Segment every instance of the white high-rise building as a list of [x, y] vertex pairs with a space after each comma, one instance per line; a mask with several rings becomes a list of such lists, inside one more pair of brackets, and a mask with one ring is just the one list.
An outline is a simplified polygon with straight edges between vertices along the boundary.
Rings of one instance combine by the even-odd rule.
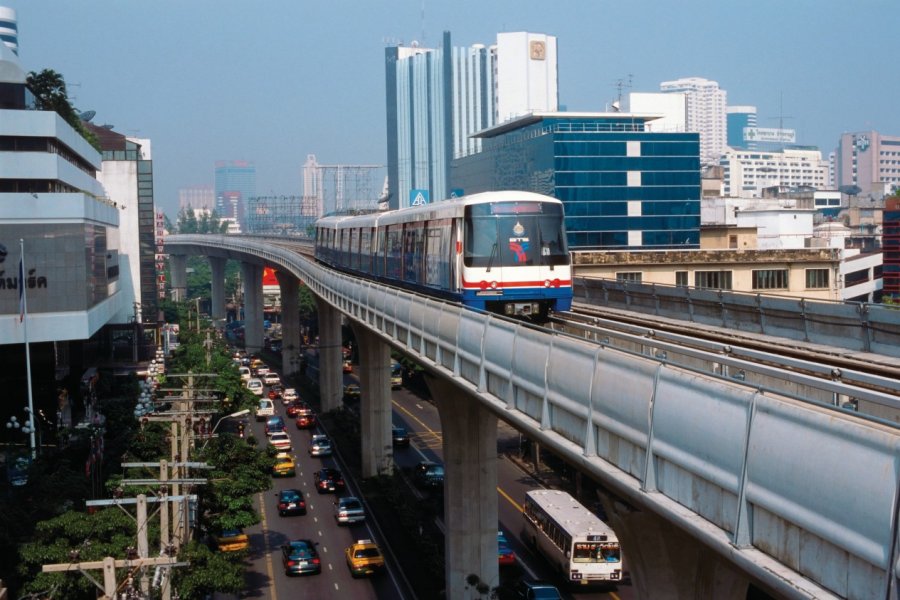
[[455, 191], [449, 189], [450, 160], [479, 152], [482, 142], [471, 135], [523, 114], [558, 110], [557, 56], [556, 38], [550, 35], [526, 32], [500, 33], [494, 46], [475, 44], [468, 47], [452, 47], [449, 32], [444, 32], [441, 47], [432, 49], [410, 46], [396, 46], [385, 48], [389, 206], [393, 208], [448, 198]]
[[665, 93], [685, 93], [687, 101], [687, 131], [700, 133], [700, 156], [702, 164], [716, 164], [727, 148], [727, 119], [726, 115], [727, 93], [719, 87], [717, 82], [701, 78], [691, 77], [660, 83], [660, 90]]
[[646, 131], [661, 132], [687, 132], [687, 95], [682, 93], [631, 92], [629, 96], [629, 112], [640, 114], [660, 114], [661, 118], [648, 121], [645, 125]]
[[14, 54], [18, 55], [18, 31], [16, 11], [11, 8], [0, 6], [0, 41], [12, 50]]
[[730, 197], [761, 198], [762, 189], [775, 186], [794, 187], [812, 187], [818, 189], [828, 189], [829, 169], [828, 161], [822, 159], [821, 152], [817, 150], [784, 149], [786, 150], [768, 152], [757, 150], [730, 150], [721, 158], [720, 163], [723, 168], [723, 196]]

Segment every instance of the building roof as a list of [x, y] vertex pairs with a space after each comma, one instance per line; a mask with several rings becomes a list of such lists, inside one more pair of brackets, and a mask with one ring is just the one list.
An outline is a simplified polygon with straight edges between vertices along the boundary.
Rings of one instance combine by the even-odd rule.
[[532, 112], [509, 120], [492, 127], [477, 132], [470, 137], [477, 138], [492, 138], [537, 123], [546, 119], [562, 120], [566, 119], [591, 120], [615, 120], [645, 123], [665, 116], [661, 114], [610, 112]]

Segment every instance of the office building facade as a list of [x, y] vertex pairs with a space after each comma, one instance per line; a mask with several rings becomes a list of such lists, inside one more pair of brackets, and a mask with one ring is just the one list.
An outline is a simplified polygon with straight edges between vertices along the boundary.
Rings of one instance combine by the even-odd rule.
[[87, 127], [98, 137], [102, 152], [102, 168], [98, 178], [110, 198], [120, 209], [119, 245], [121, 254], [120, 269], [121, 291], [123, 295], [123, 308], [110, 322], [121, 324], [134, 321], [155, 324], [158, 318], [157, 280], [160, 273], [156, 264], [154, 183], [153, 178], [153, 164], [150, 140], [129, 137], [103, 127], [97, 127], [87, 123]]
[[187, 210], [194, 211], [204, 211], [209, 214], [216, 209], [216, 196], [214, 187], [206, 185], [197, 185], [179, 189], [179, 211], [183, 211]]
[[716, 164], [726, 148], [726, 117], [727, 95], [725, 90], [720, 89], [717, 82], [701, 78], [691, 77], [660, 83], [660, 90], [665, 93], [682, 93], [686, 95], [687, 103], [687, 131], [700, 133], [700, 156], [703, 165]]
[[557, 113], [532, 113], [479, 133], [483, 141], [482, 152], [453, 161], [451, 185], [467, 194], [502, 189], [526, 190], [556, 197], [564, 203], [569, 250], [695, 248], [699, 246], [701, 181], [699, 155], [699, 137], [697, 133], [662, 133], [646, 131], [645, 125], [653, 116], [624, 113]]
[[896, 301], [900, 301], [900, 196], [894, 196], [885, 199], [882, 236], [883, 260], [883, 295], [889, 297]]
[[448, 198], [453, 192], [449, 184], [451, 159], [480, 151], [481, 141], [472, 135], [511, 117], [533, 111], [554, 111], [558, 108], [556, 38], [545, 34], [518, 32], [499, 34], [495, 45], [489, 47], [479, 44], [468, 47], [452, 47], [450, 32], [444, 32], [440, 48], [430, 49], [414, 46], [386, 47], [386, 88], [388, 179], [388, 202], [391, 209]]
[[10, 49], [14, 54], [18, 55], [18, 32], [17, 15], [15, 10], [11, 8], [0, 6], [0, 41]]
[[215, 187], [216, 209], [220, 216], [224, 218], [232, 219], [240, 226], [242, 230], [246, 230], [246, 207], [250, 199], [256, 195], [256, 173], [255, 166], [252, 162], [240, 160], [230, 160], [215, 162]]
[[892, 192], [895, 187], [900, 186], [900, 136], [888, 136], [875, 131], [847, 133], [841, 135], [835, 158], [836, 181], [838, 188], [856, 186], [860, 189], [855, 196], [870, 196], [879, 199]]
[[88, 339], [125, 307], [120, 289], [119, 232], [121, 209], [110, 201], [96, 174], [101, 168], [101, 154], [55, 112], [35, 109], [33, 97], [25, 86], [26, 76], [16, 56], [7, 45], [0, 44], [0, 210], [0, 274], [5, 285], [0, 290], [0, 344], [24, 343], [25, 339], [18, 288], [18, 267], [21, 256], [19, 239], [24, 240], [25, 291], [28, 315], [28, 338], [31, 343]]
[[746, 197], [757, 198], [762, 196], [763, 189], [778, 186], [794, 188], [807, 187], [818, 189], [828, 189], [828, 162], [822, 159], [821, 152], [816, 150], [786, 149], [782, 151], [729, 150], [720, 160], [720, 164], [723, 168], [723, 195], [729, 197]]

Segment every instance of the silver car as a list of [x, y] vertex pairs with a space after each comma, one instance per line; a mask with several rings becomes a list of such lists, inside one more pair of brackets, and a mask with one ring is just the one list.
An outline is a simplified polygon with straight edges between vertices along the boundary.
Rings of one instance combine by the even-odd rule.
[[332, 447], [330, 439], [326, 435], [320, 434], [316, 434], [311, 437], [309, 447], [309, 455], [314, 457], [321, 456], [327, 456], [332, 454]]
[[338, 524], [347, 524], [365, 521], [365, 512], [361, 501], [355, 497], [350, 496], [336, 500], [334, 508], [335, 514], [335, 518]]

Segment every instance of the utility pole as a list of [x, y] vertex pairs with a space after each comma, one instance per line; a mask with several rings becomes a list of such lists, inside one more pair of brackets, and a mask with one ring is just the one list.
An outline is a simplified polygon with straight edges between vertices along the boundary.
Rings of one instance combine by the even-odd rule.
[[[178, 562], [176, 558], [170, 557], [141, 558], [127, 559], [116, 559], [112, 557], [106, 557], [101, 561], [89, 561], [43, 565], [42, 572], [71, 572], [76, 571], [80, 572], [104, 592], [99, 600], [116, 600], [119, 591], [131, 587], [132, 575], [136, 570], [149, 566], [163, 566], [174, 567], [189, 566], [188, 562]], [[116, 568], [128, 568], [128, 575], [121, 585], [117, 582]], [[86, 571], [103, 570], [103, 581], [102, 585]]]

